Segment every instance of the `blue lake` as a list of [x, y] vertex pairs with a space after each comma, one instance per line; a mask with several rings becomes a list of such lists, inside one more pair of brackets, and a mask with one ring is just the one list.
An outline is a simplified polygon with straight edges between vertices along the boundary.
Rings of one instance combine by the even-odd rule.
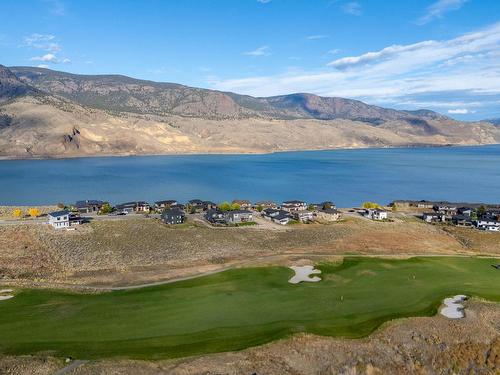
[[281, 201], [291, 199], [299, 199], [311, 202], [331, 200], [341, 207], [355, 206], [366, 200], [387, 203], [395, 199], [424, 199], [500, 203], [500, 146], [466, 147], [344, 150], [293, 152], [259, 155], [200, 155], [84, 158], [57, 160], [26, 160], [0, 161], [0, 205], [19, 205], [51, 204], [59, 202], [72, 203], [81, 199], [103, 199], [116, 204], [125, 201], [175, 199], [182, 201], [197, 198], [219, 202], [225, 200], [240, 199]]

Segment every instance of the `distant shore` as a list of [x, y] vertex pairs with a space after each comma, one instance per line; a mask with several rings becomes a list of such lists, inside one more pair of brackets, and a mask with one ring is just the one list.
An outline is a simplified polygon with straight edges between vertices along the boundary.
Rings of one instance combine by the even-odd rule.
[[210, 156], [253, 155], [268, 155], [285, 153], [302, 152], [329, 151], [355, 150], [398, 149], [440, 148], [484, 147], [500, 145], [496, 143], [489, 143], [487, 144], [424, 144], [402, 145], [386, 146], [360, 147], [346, 147], [324, 148], [302, 149], [273, 150], [271, 151], [247, 151], [243, 150], [239, 152], [222, 152], [218, 151], [210, 152], [182, 152], [156, 153], [105, 153], [93, 155], [51, 155], [23, 156], [0, 156], [0, 161], [29, 160], [57, 160], [72, 159], [95, 158], [109, 158], [113, 157], [120, 158], [128, 157], [175, 156]]

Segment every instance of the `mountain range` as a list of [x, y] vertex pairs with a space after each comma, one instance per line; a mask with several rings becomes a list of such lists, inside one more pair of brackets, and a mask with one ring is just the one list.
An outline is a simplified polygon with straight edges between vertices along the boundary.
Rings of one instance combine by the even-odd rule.
[[349, 99], [326, 97], [303, 93], [269, 97], [255, 97], [226, 92], [190, 87], [173, 83], [162, 83], [135, 79], [119, 75], [79, 75], [32, 67], [7, 67], [0, 65], [0, 158], [35, 158], [186, 153], [258, 153], [293, 150], [374, 147], [410, 147], [426, 145], [474, 145], [500, 143], [500, 128], [489, 122], [460, 122], [429, 110], [405, 111], [384, 108]]

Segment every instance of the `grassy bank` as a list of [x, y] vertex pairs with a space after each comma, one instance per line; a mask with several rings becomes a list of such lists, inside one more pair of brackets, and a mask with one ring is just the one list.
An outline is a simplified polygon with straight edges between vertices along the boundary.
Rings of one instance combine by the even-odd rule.
[[490, 266], [500, 259], [443, 257], [391, 260], [372, 258], [348, 258], [341, 265], [329, 264], [318, 265], [322, 272], [322, 282], [291, 285], [286, 281], [294, 274], [290, 269], [279, 267], [237, 269], [210, 276], [155, 287], [93, 295], [75, 294], [58, 291], [20, 290], [12, 300], [0, 301], [0, 353], [22, 354], [42, 351], [79, 358], [95, 358], [113, 356], [122, 356], [138, 358], [164, 358], [240, 349], [259, 344], [297, 332], [309, 332], [322, 335], [357, 337], [368, 335], [382, 323], [392, 318], [434, 314], [443, 297], [458, 293], [500, 301], [500, 272]]

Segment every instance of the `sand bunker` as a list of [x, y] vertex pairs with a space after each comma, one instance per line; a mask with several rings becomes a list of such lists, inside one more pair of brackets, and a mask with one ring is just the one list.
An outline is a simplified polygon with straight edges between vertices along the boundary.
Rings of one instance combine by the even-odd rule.
[[296, 284], [297, 284], [304, 281], [305, 282], [317, 282], [321, 281], [321, 278], [316, 276], [312, 277], [309, 276], [312, 274], [320, 274], [321, 272], [320, 270], [316, 269], [314, 269], [314, 266], [291, 266], [290, 268], [295, 271], [295, 275], [289, 280], [289, 283]]
[[0, 290], [0, 301], [5, 300], [6, 300], [10, 299], [14, 297], [14, 295], [8, 294], [6, 293], [11, 293], [14, 291], [11, 289], [2, 289], [4, 290]]
[[460, 303], [467, 299], [467, 296], [463, 295], [457, 295], [451, 298], [445, 298], [443, 302], [445, 307], [441, 309], [440, 314], [450, 319], [459, 319], [465, 317], [464, 306]]

